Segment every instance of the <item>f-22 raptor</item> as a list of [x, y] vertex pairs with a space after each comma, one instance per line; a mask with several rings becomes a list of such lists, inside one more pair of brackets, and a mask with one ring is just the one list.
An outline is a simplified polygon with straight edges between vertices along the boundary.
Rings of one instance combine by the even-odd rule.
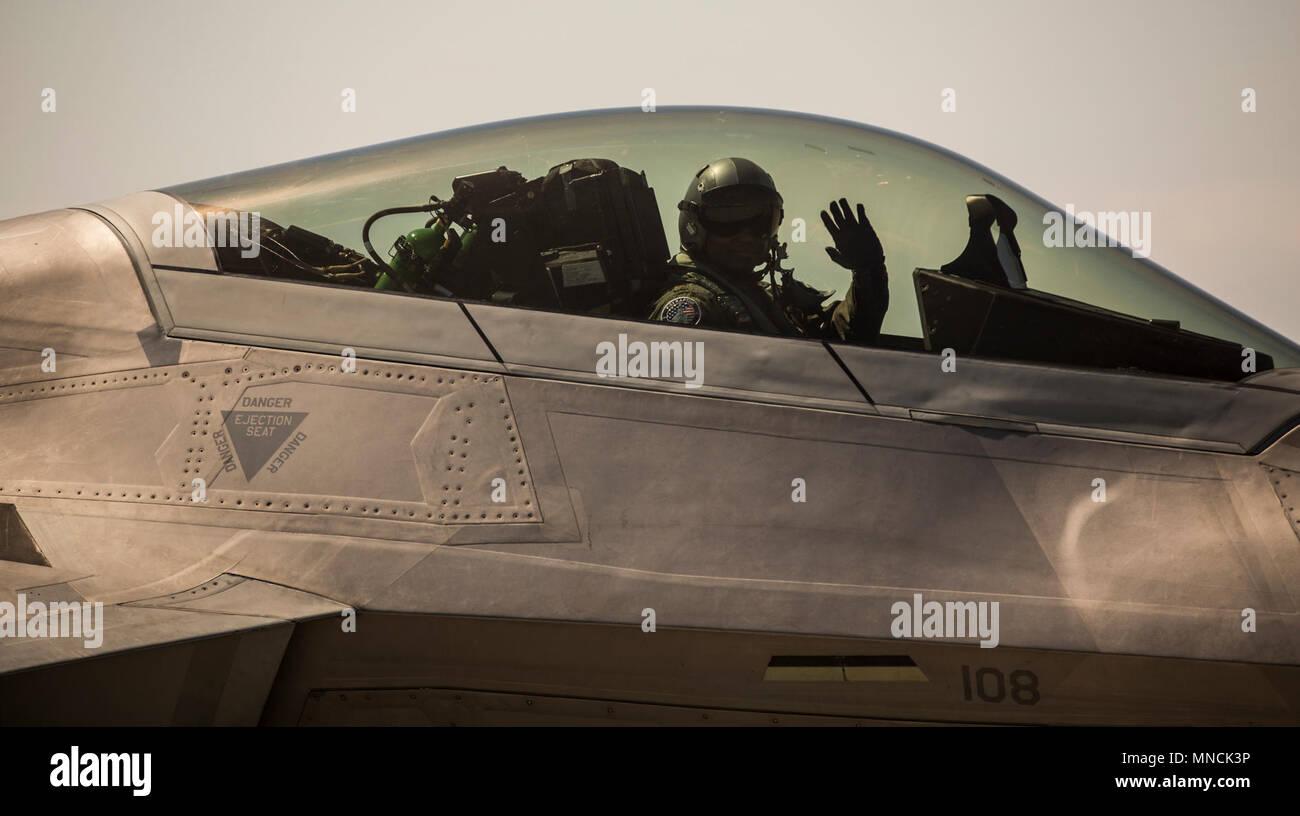
[[[899, 134], [840, 120], [748, 109], [667, 108], [559, 115], [451, 131], [0, 222], [0, 724], [494, 724], [1300, 723], [1300, 347], [983, 166]], [[669, 257], [663, 224], [677, 222], [674, 191], [708, 160], [742, 155], [767, 168], [784, 196], [783, 260], [814, 286], [844, 287], [844, 271], [826, 262], [817, 210], [842, 194], [865, 202], [888, 255], [892, 298], [879, 343], [868, 345], [650, 321], [643, 307]]]

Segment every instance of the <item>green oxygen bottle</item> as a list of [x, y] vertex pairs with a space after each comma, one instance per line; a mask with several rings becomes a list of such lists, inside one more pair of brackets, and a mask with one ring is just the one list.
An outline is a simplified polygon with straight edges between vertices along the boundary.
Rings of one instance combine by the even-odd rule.
[[473, 226], [466, 232], [461, 241], [458, 253], [455, 256], [451, 263], [452, 269], [459, 275], [463, 274], [466, 263], [468, 259], [473, 257], [473, 248], [476, 241], [478, 229], [477, 226]]
[[413, 291], [420, 285], [426, 265], [433, 261], [443, 247], [446, 239], [446, 227], [439, 221], [431, 228], [421, 228], [413, 230], [397, 239], [389, 265], [392, 271], [381, 274], [374, 288], [378, 290], [407, 289]]

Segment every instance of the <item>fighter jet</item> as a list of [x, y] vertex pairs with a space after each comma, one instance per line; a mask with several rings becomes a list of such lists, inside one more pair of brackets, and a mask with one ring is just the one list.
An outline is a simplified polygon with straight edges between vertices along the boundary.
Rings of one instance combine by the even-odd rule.
[[[0, 724], [1183, 724], [1300, 722], [1300, 429], [1300, 347], [1150, 262], [1148, 216], [1065, 212], [981, 165], [903, 135], [855, 123], [772, 110], [662, 107], [533, 118], [440, 133], [0, 222]], [[774, 271], [842, 291], [848, 274], [827, 261], [818, 210], [844, 195], [864, 202], [887, 253], [892, 293], [881, 339], [875, 346], [651, 321], [642, 307], [661, 279], [680, 191], [706, 161], [742, 155], [768, 170], [785, 201]]]

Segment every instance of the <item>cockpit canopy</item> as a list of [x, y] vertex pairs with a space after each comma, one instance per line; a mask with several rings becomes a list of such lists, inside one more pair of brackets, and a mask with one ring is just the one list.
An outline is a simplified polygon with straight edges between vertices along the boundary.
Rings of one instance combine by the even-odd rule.
[[[1125, 227], [1118, 219], [1084, 230], [1051, 205], [995, 173], [943, 150], [888, 131], [838, 120], [758, 110], [703, 108], [661, 108], [654, 112], [606, 111], [559, 115], [449, 131], [186, 184], [164, 190], [201, 210], [211, 208], [259, 213], [264, 219], [321, 236], [349, 249], [363, 252], [362, 229], [375, 212], [450, 196], [454, 179], [504, 167], [532, 180], [569, 159], [604, 158], [646, 175], [671, 247], [677, 246], [678, 203], [688, 182], [704, 163], [723, 156], [744, 156], [770, 173], [784, 201], [784, 219], [778, 233], [798, 278], [818, 288], [846, 292], [849, 273], [829, 261], [823, 248], [830, 242], [818, 215], [832, 198], [863, 202], [885, 249], [890, 276], [890, 304], [882, 330], [904, 348], [938, 338], [936, 327], [924, 325], [923, 270], [938, 270], [969, 254], [978, 200], [999, 202], [1015, 214], [1018, 262], [1031, 290], [1062, 302], [1077, 301], [1166, 330], [1207, 336], [1256, 351], [1280, 367], [1300, 366], [1300, 348], [1123, 246], [1084, 246], [1107, 242]], [[399, 237], [426, 224], [429, 213], [417, 211], [391, 215], [370, 235], [383, 252]], [[1006, 222], [989, 208], [991, 233], [1003, 268], [1015, 269], [1006, 257]], [[1027, 359], [1012, 342], [987, 347], [987, 355]], [[1085, 353], [1056, 362], [1095, 365]], [[1022, 291], [1023, 281], [1010, 280], [1009, 298]]]

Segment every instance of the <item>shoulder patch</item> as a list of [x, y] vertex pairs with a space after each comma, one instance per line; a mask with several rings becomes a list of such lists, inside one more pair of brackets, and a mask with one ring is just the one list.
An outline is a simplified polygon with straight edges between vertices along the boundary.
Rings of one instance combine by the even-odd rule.
[[664, 322], [689, 325], [697, 325], [701, 322], [702, 312], [701, 304], [695, 298], [688, 296], [677, 296], [664, 305], [660, 312], [660, 320]]

